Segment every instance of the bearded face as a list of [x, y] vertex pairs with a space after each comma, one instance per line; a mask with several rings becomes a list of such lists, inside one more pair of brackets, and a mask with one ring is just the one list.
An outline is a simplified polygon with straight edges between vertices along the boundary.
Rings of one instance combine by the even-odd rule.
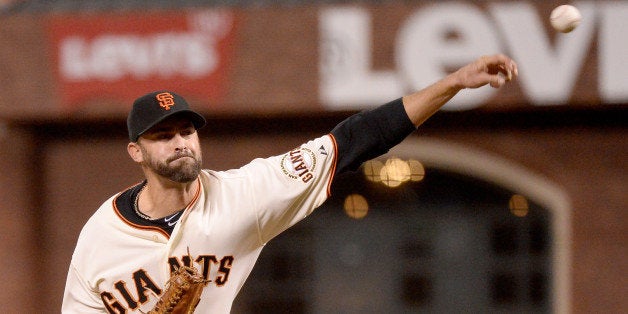
[[190, 182], [196, 179], [200, 173], [202, 162], [202, 157], [199, 151], [198, 156], [190, 150], [188, 149], [179, 150], [164, 160], [159, 160], [150, 154], [146, 149], [146, 148], [140, 145], [141, 150], [144, 158], [142, 165], [150, 169], [159, 175], [175, 182], [184, 183]]

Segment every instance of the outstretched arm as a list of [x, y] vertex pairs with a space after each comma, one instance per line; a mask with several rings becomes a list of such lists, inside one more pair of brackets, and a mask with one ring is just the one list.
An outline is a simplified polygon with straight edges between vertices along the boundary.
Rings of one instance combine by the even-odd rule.
[[403, 102], [405, 110], [413, 124], [418, 127], [421, 124], [437, 111], [461, 90], [467, 88], [477, 88], [488, 84], [497, 89], [517, 76], [518, 72], [516, 64], [513, 60], [506, 56], [501, 54], [484, 56], [452, 73], [435, 83], [415, 93], [403, 97]]
[[490, 56], [484, 56], [452, 73], [428, 87], [369, 111], [365, 111], [354, 115], [343, 121], [330, 132], [336, 139], [338, 150], [336, 173], [357, 169], [363, 162], [383, 154], [403, 140], [421, 124], [431, 116], [461, 90], [467, 88], [477, 88], [488, 84], [497, 89], [518, 75], [516, 63], [507, 56], [499, 54]]

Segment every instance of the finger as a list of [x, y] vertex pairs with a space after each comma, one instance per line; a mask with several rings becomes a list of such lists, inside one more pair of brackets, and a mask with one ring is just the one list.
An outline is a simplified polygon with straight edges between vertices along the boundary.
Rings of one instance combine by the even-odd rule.
[[516, 62], [510, 58], [502, 54], [498, 54], [488, 58], [484, 59], [484, 61], [489, 62], [497, 62], [493, 64], [498, 66], [498, 71], [502, 72], [506, 77], [508, 82], [518, 76], [518, 68]]
[[470, 86], [477, 87], [489, 84], [492, 87], [496, 88], [500, 87], [505, 84], [505, 78], [500, 74], [490, 74], [486, 72], [481, 72], [483, 73], [478, 73], [475, 77], [474, 81], [476, 82]]
[[492, 75], [490, 81], [489, 80], [489, 85], [494, 88], [498, 88], [504, 85], [506, 81], [506, 79], [500, 75]]
[[499, 65], [498, 70], [498, 72], [502, 73], [506, 78], [506, 81], [511, 81], [513, 77], [513, 72], [510, 67], [508, 67], [505, 65]]
[[498, 88], [506, 84], [507, 78], [502, 74], [487, 74], [480, 77], [483, 82], [482, 86], [487, 84], [494, 88]]
[[479, 58], [479, 62], [485, 66], [494, 68], [498, 67], [502, 67], [505, 69], [509, 69], [514, 72], [514, 69], [516, 69], [516, 63], [512, 59], [505, 55], [501, 54], [496, 54], [494, 55], [483, 56]]
[[515, 62], [511, 59], [503, 55], [504, 61], [503, 65], [507, 73], [507, 74], [510, 78], [511, 79], [518, 76], [518, 68], [516, 62]]
[[515, 78], [519, 75], [519, 70], [517, 69], [517, 65], [514, 61], [510, 60], [510, 62], [506, 64], [506, 76], [508, 79], [508, 81], [510, 81]]
[[505, 69], [506, 75], [506, 81], [511, 81], [513, 79], [513, 75], [514, 75], [512, 70], [510, 69], [512, 68], [507, 68]]
[[513, 61], [510, 58], [503, 54], [495, 54], [493, 55], [481, 56], [482, 61], [486, 64], [496, 65], [503, 64], [509, 64]]
[[509, 71], [514, 79], [518, 74], [517, 64], [512, 60], [510, 58], [507, 62], [502, 65], [501, 65], [506, 73], [506, 75]]

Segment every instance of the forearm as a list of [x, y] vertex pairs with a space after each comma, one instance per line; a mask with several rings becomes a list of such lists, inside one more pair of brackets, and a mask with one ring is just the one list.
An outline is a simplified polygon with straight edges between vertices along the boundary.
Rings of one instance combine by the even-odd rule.
[[437, 111], [461, 90], [463, 88], [458, 84], [454, 74], [451, 74], [441, 80], [421, 90], [403, 97], [403, 104], [406, 112], [410, 120], [416, 126], [420, 125]]
[[391, 148], [399, 143], [438, 110], [461, 90], [467, 88], [476, 88], [486, 85], [496, 88], [503, 86], [507, 82], [517, 76], [517, 66], [511, 59], [503, 55], [499, 54], [491, 56], [484, 56], [450, 74], [426, 88], [372, 110], [357, 114], [340, 123], [331, 133], [336, 139], [338, 147], [338, 155], [337, 174], [346, 170], [357, 169], [362, 162], [385, 153]]
[[404, 97], [403, 100], [404, 106], [409, 118], [415, 126], [420, 125], [453, 97], [461, 90], [467, 88], [477, 88], [488, 84], [494, 88], [498, 88], [502, 86], [507, 82], [513, 79], [518, 75], [518, 71], [516, 63], [507, 56], [500, 54], [489, 56], [483, 56], [459, 69], [458, 70], [424, 89]]

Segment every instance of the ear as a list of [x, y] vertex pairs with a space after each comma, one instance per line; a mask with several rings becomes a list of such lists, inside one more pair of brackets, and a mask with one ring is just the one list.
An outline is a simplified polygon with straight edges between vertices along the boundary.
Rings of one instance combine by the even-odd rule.
[[127, 146], [127, 151], [130, 156], [135, 162], [139, 163], [143, 161], [143, 156], [142, 151], [138, 143], [136, 142], [129, 142]]

